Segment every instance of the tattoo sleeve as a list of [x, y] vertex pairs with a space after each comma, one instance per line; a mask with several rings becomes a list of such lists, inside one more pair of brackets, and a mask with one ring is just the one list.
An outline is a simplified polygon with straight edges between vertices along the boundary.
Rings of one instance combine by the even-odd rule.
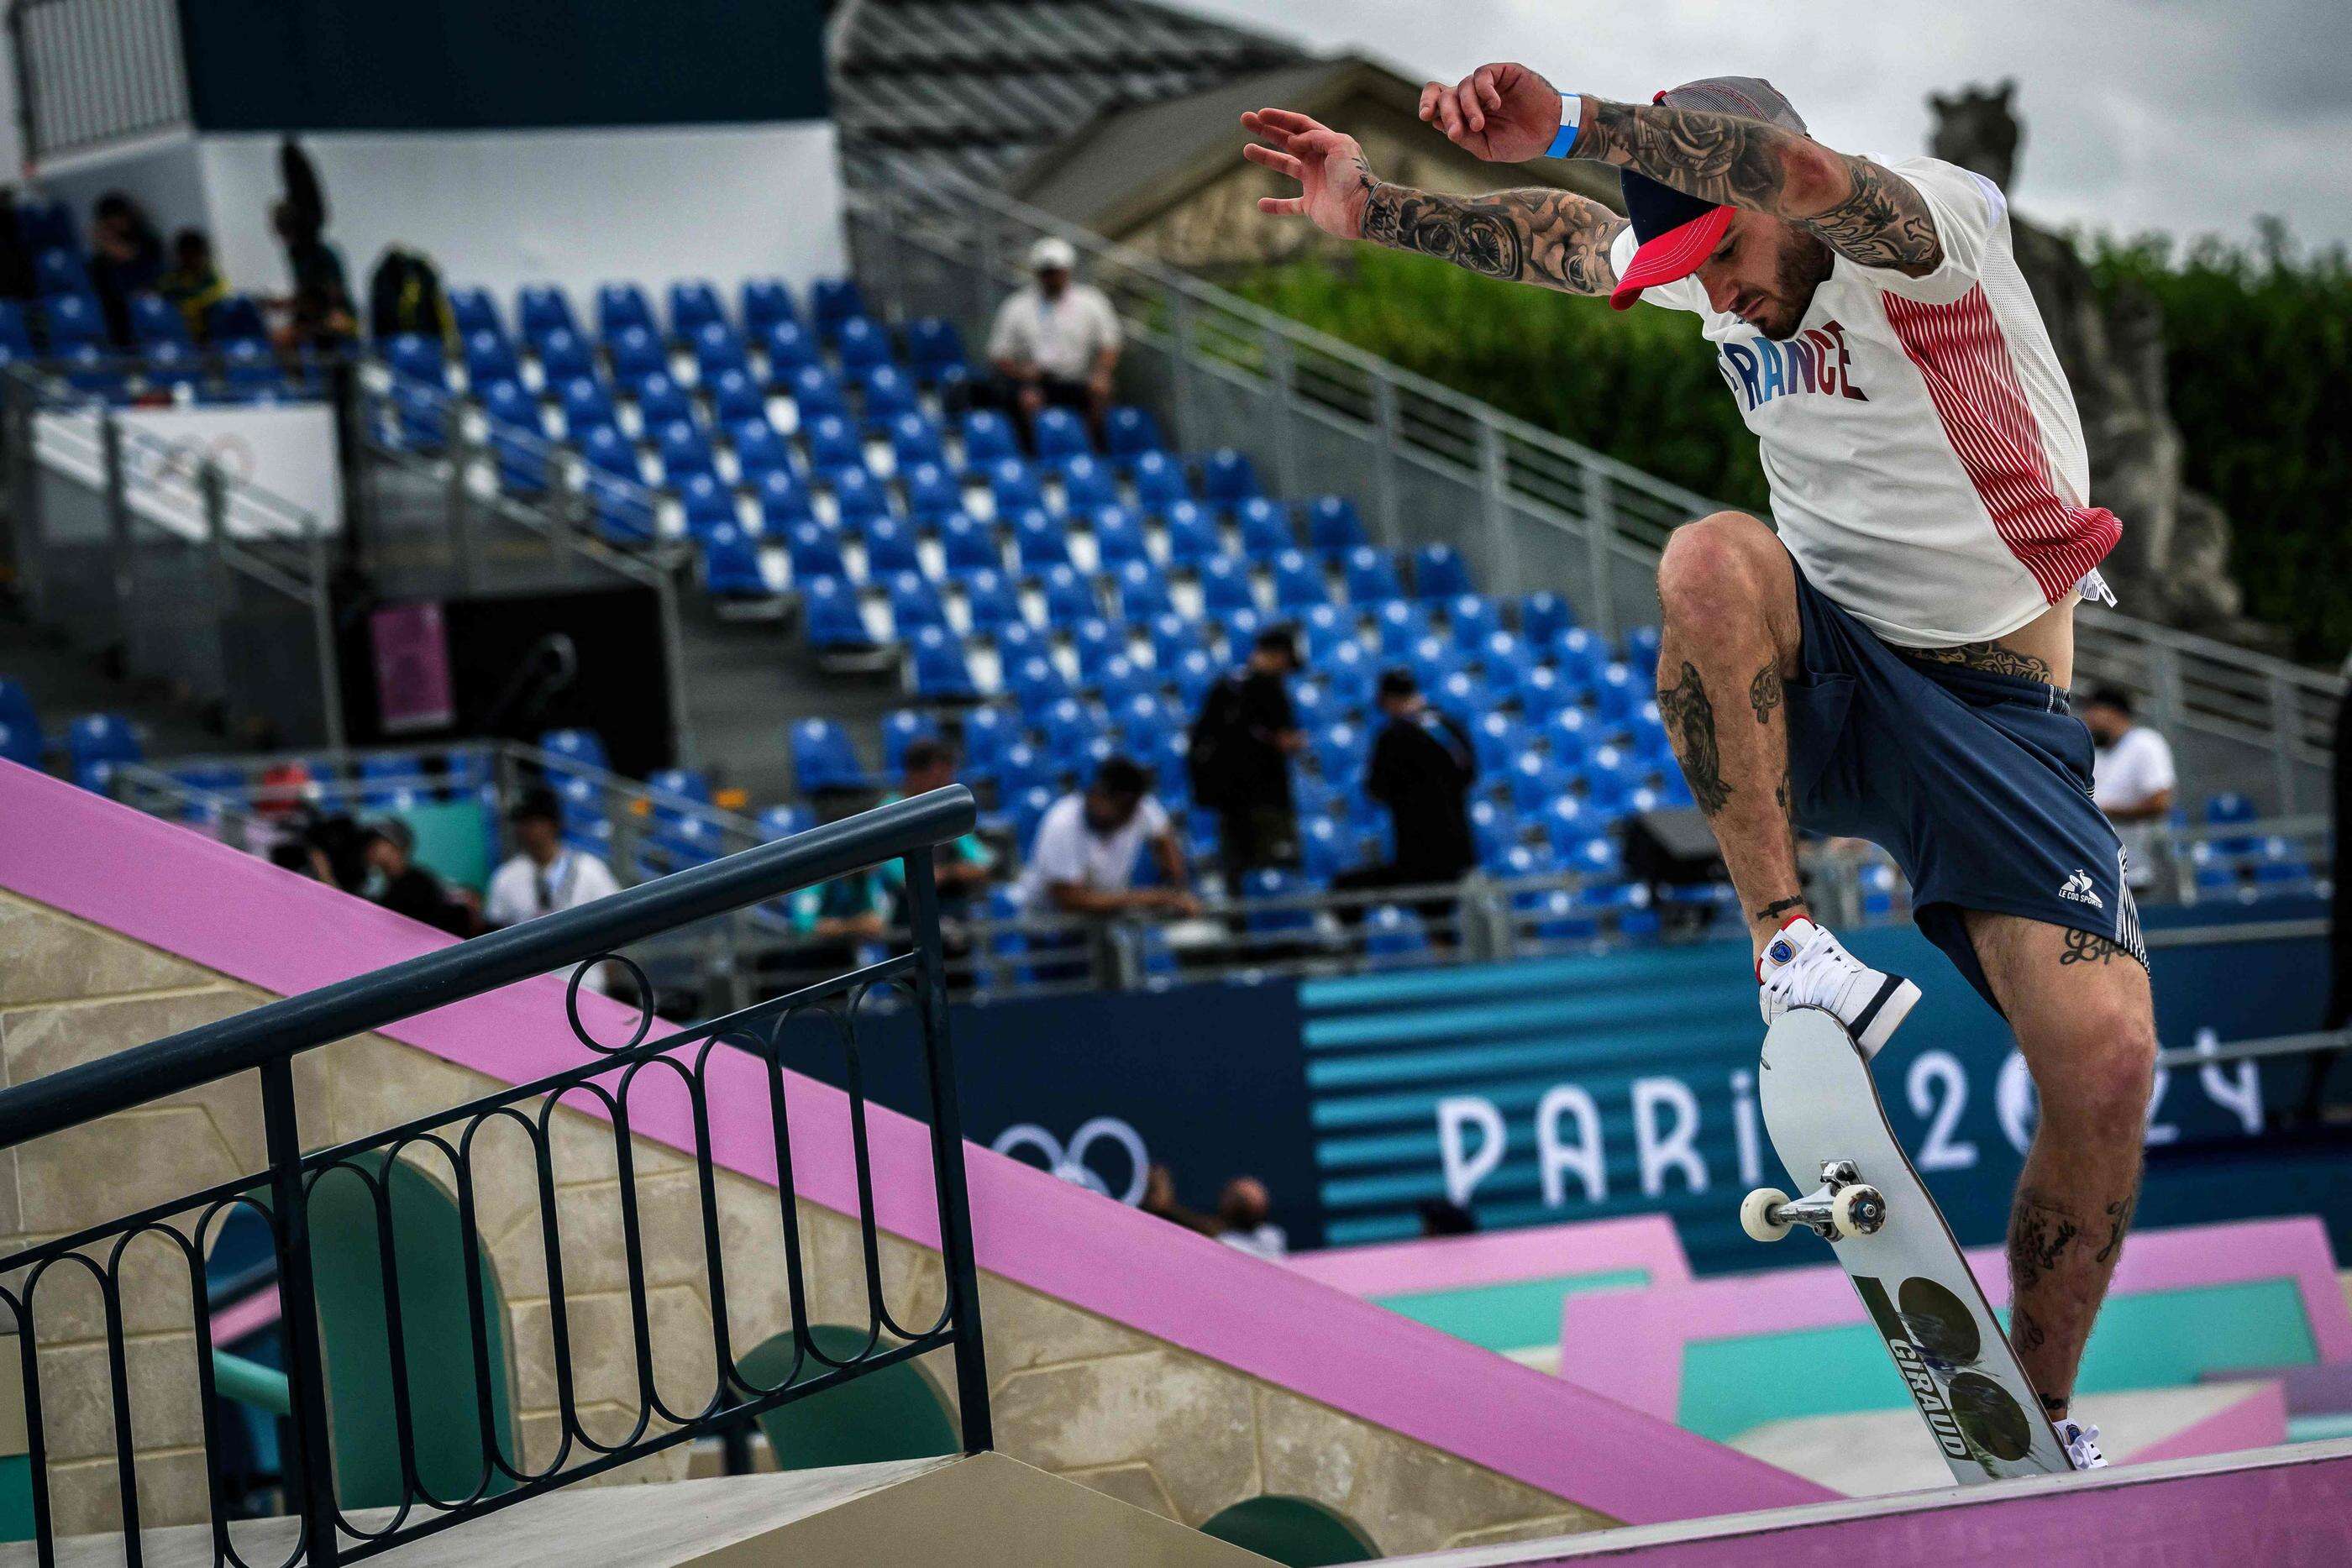
[[1801, 227], [1859, 264], [1922, 277], [1942, 264], [1943, 248], [1924, 200], [1907, 181], [1869, 160], [1832, 152], [1802, 134], [1745, 117], [1664, 106], [1594, 101], [1591, 122], [1578, 140], [1576, 155], [1630, 169], [1693, 196], [1769, 214]]
[[1363, 238], [1388, 247], [1430, 255], [1485, 276], [1534, 284], [1576, 294], [1603, 294], [1613, 288], [1617, 280], [1609, 248], [1626, 221], [1598, 203], [1565, 191], [1534, 188], [1472, 196], [1444, 195], [1381, 182], [1366, 176], [1371, 183], [1363, 214]]
[[1722, 778], [1720, 748], [1712, 704], [1695, 666], [1685, 661], [1674, 685], [1661, 685], [1657, 698], [1661, 715], [1698, 807], [1710, 817], [1719, 813], [1731, 796], [1733, 788]]

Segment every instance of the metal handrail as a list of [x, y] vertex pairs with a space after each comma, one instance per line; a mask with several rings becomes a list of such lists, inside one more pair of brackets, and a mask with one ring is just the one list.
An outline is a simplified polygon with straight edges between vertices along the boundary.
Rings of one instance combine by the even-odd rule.
[[682, 925], [778, 897], [883, 860], [902, 857], [971, 831], [977, 813], [969, 789], [950, 786], [637, 886], [594, 902], [441, 949], [0, 1092], [0, 1150], [62, 1127], [131, 1108], [538, 975], [572, 966]]

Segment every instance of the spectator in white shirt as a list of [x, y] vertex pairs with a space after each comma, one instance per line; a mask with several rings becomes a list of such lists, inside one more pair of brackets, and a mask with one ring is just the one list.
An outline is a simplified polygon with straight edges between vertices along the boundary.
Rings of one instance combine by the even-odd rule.
[[1015, 413], [1024, 445], [1034, 450], [1033, 420], [1046, 406], [1068, 407], [1084, 413], [1099, 444], [1122, 341], [1117, 313], [1101, 289], [1075, 280], [1076, 252], [1067, 241], [1047, 236], [1030, 250], [1029, 262], [1034, 282], [1004, 299], [997, 313], [986, 349], [995, 374], [993, 400]]
[[[1178, 915], [1196, 914], [1200, 906], [1189, 890], [1186, 862], [1167, 812], [1149, 792], [1149, 773], [1128, 758], [1109, 757], [1100, 765], [1088, 789], [1056, 800], [1041, 821], [1021, 883], [1021, 902], [1033, 914], [1107, 915], [1147, 911]], [[1147, 846], [1157, 862], [1165, 885], [1144, 888], [1133, 886], [1139, 862]]]
[[[483, 918], [491, 928], [500, 928], [583, 904], [620, 891], [614, 874], [598, 856], [566, 845], [562, 839], [560, 805], [551, 790], [535, 789], [526, 792], [508, 815], [512, 836], [519, 852], [498, 868], [490, 881]], [[598, 965], [586, 983], [591, 988], [610, 994], [613, 965]]]
[[2095, 688], [2081, 714], [2095, 745], [2094, 800], [2116, 826], [2128, 860], [2127, 884], [2136, 891], [2147, 887], [2155, 879], [2154, 829], [2172, 810], [2177, 779], [2173, 757], [2168, 742], [2156, 730], [2134, 722], [2130, 695], [2116, 686]]

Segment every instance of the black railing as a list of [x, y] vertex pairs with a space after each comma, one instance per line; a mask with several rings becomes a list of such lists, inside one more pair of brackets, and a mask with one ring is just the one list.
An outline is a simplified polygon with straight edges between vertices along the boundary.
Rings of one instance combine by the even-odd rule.
[[33, 162], [182, 128], [190, 122], [177, 0], [13, 0], [6, 19], [13, 47], [25, 156]]
[[[940, 1348], [952, 1346], [963, 1448], [992, 1446], [971, 1237], [950, 1042], [932, 848], [972, 829], [972, 799], [959, 786], [928, 794], [0, 1092], [0, 1149], [248, 1071], [258, 1071], [268, 1167], [0, 1259], [0, 1293], [18, 1342], [38, 1562], [57, 1561], [44, 1366], [63, 1330], [44, 1333], [42, 1281], [61, 1265], [94, 1282], [101, 1303], [120, 1523], [129, 1563], [140, 1564], [142, 1502], [125, 1320], [152, 1338], [158, 1309], [123, 1266], [161, 1237], [169, 1270], [186, 1269], [215, 1564], [325, 1565], [369, 1557], [490, 1511], [702, 1437], [723, 1437], [772, 1409]], [[331, 1147], [303, 1153], [293, 1060], [299, 1054], [528, 977], [573, 966], [567, 1019], [592, 1059], [568, 1070]], [[895, 859], [904, 862], [911, 915], [907, 951], [719, 1019], [664, 1034], [625, 945]], [[224, 1228], [247, 1215], [267, 1227], [278, 1280], [292, 1442], [282, 1461], [285, 1521], [235, 1530], [224, 1472], [205, 1260]], [[886, 1019], [919, 1032], [931, 1100], [929, 1149], [937, 1200], [942, 1304], [934, 1321], [911, 1326], [893, 1315], [884, 1284], [859, 1061], [868, 1026]], [[817, 1343], [797, 1210], [783, 1057], [808, 1045], [812, 1022], [845, 1052], [866, 1322], [863, 1349], [845, 1355]], [[609, 1123], [635, 1365], [634, 1418], [617, 1437], [592, 1432], [572, 1364], [575, 1329], [563, 1280], [567, 1258], [554, 1122], [563, 1108]], [[648, 1231], [633, 1168], [632, 1092], [650, 1075], [689, 1111], [711, 1354], [708, 1397], [668, 1399], [656, 1379], [646, 1261]], [[527, 1141], [544, 1265], [559, 1433], [543, 1462], [528, 1466], [499, 1401], [506, 1324], [497, 1320], [477, 1218], [477, 1168], [500, 1123]], [[791, 1334], [789, 1366], [773, 1377], [749, 1375], [726, 1281], [741, 1246], [723, 1246], [711, 1136], [710, 1064], [716, 1057], [742, 1086], [740, 1051], [764, 1065], [788, 1316], [767, 1347]], [[383, 1333], [397, 1479], [379, 1513], [344, 1503], [337, 1456], [352, 1439], [349, 1422], [331, 1419], [320, 1281], [348, 1297], [352, 1284], [316, 1267], [312, 1218], [329, 1176], [360, 1183], [374, 1233], [359, 1245]], [[454, 1187], [466, 1322], [464, 1337], [405, 1328], [392, 1171], [420, 1168]], [[451, 1486], [420, 1459], [417, 1388], [470, 1375], [470, 1429], [459, 1438], [479, 1459], [470, 1485]], [[582, 1024], [578, 995], [599, 965], [636, 972], [640, 1015], [626, 1042], [601, 1043]]]

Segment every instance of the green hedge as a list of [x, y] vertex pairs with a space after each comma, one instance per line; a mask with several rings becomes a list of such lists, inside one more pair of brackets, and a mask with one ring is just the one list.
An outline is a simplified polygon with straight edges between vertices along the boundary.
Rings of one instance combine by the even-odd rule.
[[[2256, 253], [2207, 243], [2177, 257], [2158, 242], [2086, 246], [2102, 288], [2147, 287], [2166, 315], [2172, 411], [2184, 434], [2186, 480], [2218, 498], [2234, 522], [2233, 567], [2252, 614], [2291, 630], [2300, 656], [2333, 663], [2352, 641], [2352, 279], [2341, 252], [2299, 259], [2275, 236]], [[1334, 265], [1318, 259], [1258, 272], [1237, 285], [1250, 298], [1429, 377], [1710, 497], [1760, 507], [1768, 498], [1753, 443], [1718, 377], [1712, 350], [1678, 311], [1633, 310], [1480, 277], [1428, 258], [1359, 247]]]
[[2232, 523], [2231, 569], [2252, 615], [2288, 630], [2298, 657], [2333, 664], [2352, 646], [2352, 271], [2341, 248], [2300, 256], [2276, 225], [2251, 249], [2208, 240], [2180, 251], [2160, 240], [2087, 245], [2094, 274], [2104, 290], [2143, 287], [2157, 298], [2165, 319], [2169, 409], [2182, 434], [2184, 479], [2220, 501]]

